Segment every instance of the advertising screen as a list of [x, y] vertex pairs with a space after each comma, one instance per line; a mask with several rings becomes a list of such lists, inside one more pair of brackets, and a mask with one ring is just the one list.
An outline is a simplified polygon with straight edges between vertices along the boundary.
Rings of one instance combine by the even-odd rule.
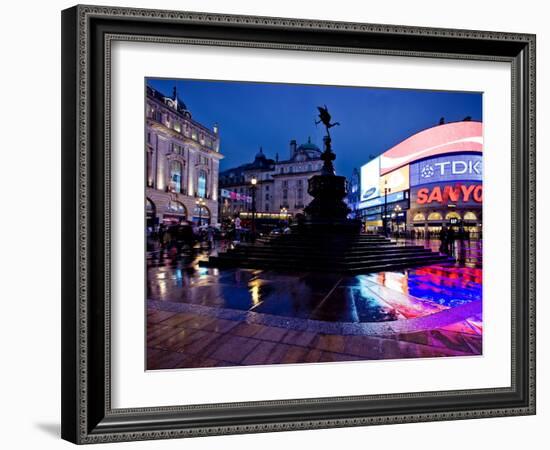
[[483, 187], [481, 183], [459, 182], [453, 183], [440, 183], [417, 187], [411, 189], [411, 208], [435, 208], [444, 207], [450, 204], [457, 206], [471, 206], [475, 205], [480, 206], [483, 200]]
[[361, 201], [372, 199], [378, 197], [380, 193], [379, 191], [380, 163], [380, 157], [377, 157], [361, 167], [361, 178], [360, 182], [361, 190]]
[[482, 181], [482, 155], [470, 154], [456, 154], [432, 158], [411, 164], [410, 169], [410, 185], [415, 186], [438, 182], [461, 181]]
[[385, 175], [380, 178], [380, 192], [383, 193], [385, 188], [389, 188], [389, 192], [398, 192], [406, 190], [409, 188], [409, 167], [408, 165], [401, 168], [391, 172]]
[[427, 157], [451, 153], [476, 152], [482, 152], [483, 148], [482, 122], [464, 121], [440, 125], [420, 132], [406, 139], [381, 155], [380, 164], [380, 172], [382, 175], [405, 165]]
[[[375, 206], [384, 204], [385, 200], [384, 195], [379, 197], [365, 201], [359, 203], [358, 208], [360, 209], [369, 208]], [[387, 203], [396, 202], [405, 199], [404, 192], [398, 192], [392, 193], [387, 195]]]

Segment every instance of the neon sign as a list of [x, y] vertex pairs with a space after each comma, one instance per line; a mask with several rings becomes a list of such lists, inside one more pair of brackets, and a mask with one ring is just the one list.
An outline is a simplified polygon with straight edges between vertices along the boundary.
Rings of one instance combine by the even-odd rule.
[[483, 149], [483, 142], [482, 123], [473, 121], [464, 121], [441, 125], [416, 133], [382, 154], [380, 158], [380, 174], [383, 175], [391, 171], [410, 163], [429, 157], [452, 153], [475, 152], [482, 153]]
[[410, 169], [410, 182], [411, 186], [423, 185], [436, 182], [471, 181], [482, 181], [483, 164], [481, 154], [455, 154], [436, 157], [411, 164]]
[[416, 203], [420, 205], [434, 203], [456, 203], [461, 201], [465, 203], [470, 202], [482, 203], [483, 200], [482, 185], [478, 184], [457, 184], [455, 185], [436, 186], [432, 188], [422, 188], [417, 191], [416, 198]]

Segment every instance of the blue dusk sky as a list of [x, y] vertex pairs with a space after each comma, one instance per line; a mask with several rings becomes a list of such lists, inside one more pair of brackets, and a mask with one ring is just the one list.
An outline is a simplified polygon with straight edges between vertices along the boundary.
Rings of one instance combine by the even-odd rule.
[[482, 94], [476, 93], [394, 89], [244, 82], [211, 81], [175, 79], [146, 79], [150, 86], [168, 96], [172, 95], [173, 86], [177, 87], [178, 95], [190, 111], [193, 119], [210, 128], [217, 122], [220, 128], [220, 151], [225, 156], [221, 163], [221, 171], [253, 160], [261, 145], [267, 157], [274, 158], [277, 152], [281, 160], [289, 158], [289, 141], [296, 138], [298, 144], [306, 142], [309, 138], [322, 149], [322, 138], [325, 133], [322, 124], [316, 126], [317, 106], [327, 105], [333, 120], [342, 124], [331, 129], [332, 145], [336, 156], [335, 167], [338, 175], [350, 176], [354, 167], [358, 168], [369, 161], [369, 156], [377, 156], [414, 133], [438, 124], [441, 117], [447, 122], [459, 121], [470, 115], [473, 120], [482, 121]]

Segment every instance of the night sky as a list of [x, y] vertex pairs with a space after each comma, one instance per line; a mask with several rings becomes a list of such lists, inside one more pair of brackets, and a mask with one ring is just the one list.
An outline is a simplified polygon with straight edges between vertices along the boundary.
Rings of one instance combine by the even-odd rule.
[[307, 141], [308, 137], [322, 149], [323, 125], [316, 126], [314, 122], [317, 118], [317, 106], [326, 104], [334, 121], [342, 124], [331, 129], [333, 149], [336, 154], [335, 168], [339, 175], [350, 176], [354, 167], [359, 167], [369, 161], [369, 155], [377, 156], [414, 133], [438, 124], [441, 116], [448, 122], [457, 121], [469, 116], [474, 120], [482, 120], [482, 94], [476, 93], [322, 86], [264, 83], [160, 79], [147, 79], [148, 85], [171, 97], [174, 85], [195, 120], [210, 128], [215, 123], [219, 123], [221, 140], [220, 151], [225, 157], [221, 162], [221, 171], [251, 161], [261, 145], [267, 157], [274, 158], [278, 151], [280, 160], [289, 158], [289, 140], [296, 139], [299, 144]]

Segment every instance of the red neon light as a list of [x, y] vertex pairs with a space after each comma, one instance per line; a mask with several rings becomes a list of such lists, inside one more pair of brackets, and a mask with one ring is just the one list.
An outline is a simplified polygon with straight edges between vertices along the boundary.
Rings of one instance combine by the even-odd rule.
[[457, 202], [461, 200], [465, 202], [473, 201], [478, 203], [482, 203], [483, 199], [482, 189], [483, 190], [482, 185], [471, 184], [471, 185], [458, 184], [454, 186], [445, 185], [442, 190], [441, 186], [436, 186], [430, 190], [429, 188], [422, 188], [418, 190], [416, 203], [421, 204], [429, 204], [434, 202], [439, 203]]
[[456, 122], [437, 126], [420, 132], [406, 139], [384, 153], [380, 157], [380, 174], [383, 175], [393, 170], [422, 158], [443, 154], [468, 151], [483, 152], [483, 145], [482, 122], [468, 121], [466, 122]]

